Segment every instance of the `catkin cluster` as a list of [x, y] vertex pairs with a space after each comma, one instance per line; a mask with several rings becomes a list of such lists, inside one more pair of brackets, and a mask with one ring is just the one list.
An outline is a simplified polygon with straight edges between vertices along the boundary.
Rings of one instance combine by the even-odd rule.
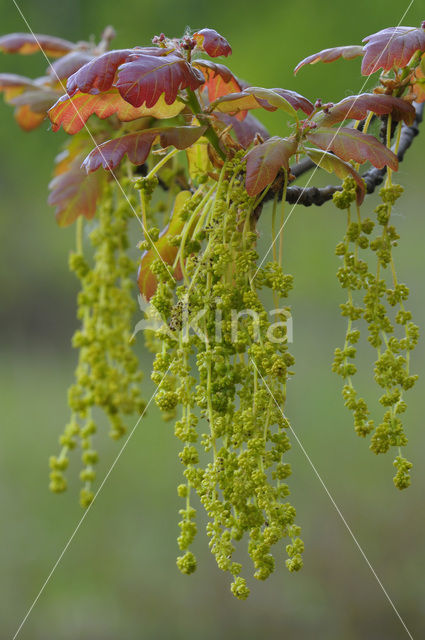
[[[180, 571], [188, 575], [196, 569], [196, 559], [190, 548], [197, 531], [193, 494], [197, 495], [208, 515], [207, 533], [210, 547], [219, 567], [233, 576], [232, 594], [244, 600], [250, 592], [245, 579], [241, 575], [242, 565], [233, 559], [237, 541], [248, 535], [248, 549], [257, 579], [265, 580], [276, 567], [272, 547], [286, 538], [287, 566], [291, 572], [301, 568], [303, 546], [295, 520], [296, 511], [288, 500], [289, 490], [287, 481], [291, 468], [284, 458], [291, 445], [288, 436], [289, 424], [284, 413], [287, 382], [294, 360], [288, 350], [286, 323], [289, 310], [285, 306], [270, 317], [258, 293], [261, 288], [272, 290], [279, 297], [286, 298], [292, 286], [292, 277], [284, 274], [276, 262], [267, 263], [257, 272], [256, 233], [252, 226], [253, 199], [246, 194], [240, 154], [225, 164], [214, 190], [203, 203], [202, 194], [210, 188], [207, 184], [187, 203], [182, 213], [186, 225], [177, 240], [184, 284], [178, 287], [158, 259], [154, 268], [160, 284], [151, 302], [161, 315], [164, 323], [154, 336], [163, 343], [155, 359], [152, 377], [158, 386], [155, 402], [163, 412], [179, 411], [174, 432], [183, 444], [179, 456], [184, 469], [184, 482], [178, 486], [178, 493], [183, 501], [178, 542], [182, 553], [176, 561]], [[187, 228], [194, 229], [190, 239], [184, 234]]]
[[[409, 293], [407, 286], [398, 281], [392, 254], [399, 238], [395, 227], [390, 223], [392, 207], [404, 190], [398, 185], [392, 185], [390, 179], [380, 191], [381, 203], [374, 209], [374, 219], [362, 218], [359, 207], [355, 205], [355, 184], [351, 178], [346, 178], [343, 191], [334, 195], [334, 202], [339, 209], [347, 210], [347, 228], [343, 241], [336, 246], [336, 254], [343, 260], [337, 274], [341, 285], [347, 292], [347, 301], [341, 305], [341, 313], [348, 321], [344, 346], [335, 350], [333, 370], [344, 378], [343, 395], [346, 407], [353, 413], [355, 431], [363, 438], [370, 434], [370, 448], [375, 454], [385, 453], [391, 448], [396, 448], [394, 485], [401, 490], [409, 486], [411, 463], [403, 457], [400, 449], [408, 443], [402, 422], [402, 416], [407, 408], [404, 395], [415, 383], [417, 376], [410, 373], [410, 353], [418, 342], [418, 327], [411, 321], [411, 313], [404, 307]], [[352, 381], [357, 369], [354, 361], [360, 336], [360, 322], [362, 318], [366, 323], [369, 343], [377, 351], [374, 366], [374, 379], [381, 391], [379, 401], [383, 408], [383, 415], [378, 425], [371, 419], [367, 401], [359, 396]], [[372, 261], [365, 256], [366, 249], [375, 257], [373, 270], [369, 265]]]
[[78, 251], [70, 255], [69, 266], [81, 281], [81, 290], [78, 296], [78, 317], [82, 324], [73, 337], [73, 345], [79, 352], [74, 384], [69, 388], [68, 400], [72, 412], [70, 421], [60, 439], [61, 450], [59, 456], [50, 457], [51, 477], [50, 488], [57, 493], [66, 489], [66, 480], [63, 473], [68, 465], [68, 452], [80, 446], [83, 468], [79, 476], [83, 484], [80, 495], [80, 502], [83, 507], [89, 506], [93, 498], [92, 484], [95, 478], [95, 467], [98, 457], [93, 445], [93, 437], [97, 430], [96, 417], [92, 412], [96, 407], [102, 409], [109, 419], [111, 437], [118, 440], [126, 431], [123, 415], [143, 412], [145, 405], [141, 395], [140, 384], [142, 376], [137, 358], [132, 351], [130, 343], [132, 317], [135, 310], [135, 303], [132, 295], [135, 264], [127, 255], [128, 243], [128, 221], [129, 213], [127, 203], [118, 198], [118, 192], [111, 185], [97, 212], [96, 224], [88, 236], [94, 253], [91, 260], [82, 254], [82, 240], [78, 241]]

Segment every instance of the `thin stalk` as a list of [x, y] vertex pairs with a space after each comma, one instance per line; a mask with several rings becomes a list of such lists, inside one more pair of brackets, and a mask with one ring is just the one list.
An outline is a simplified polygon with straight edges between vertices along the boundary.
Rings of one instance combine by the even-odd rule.
[[165, 164], [175, 155], [180, 151], [180, 149], [174, 148], [167, 154], [153, 167], [151, 171], [147, 174], [146, 179], [150, 179], [151, 178], [158, 172], [161, 167]]
[[208, 140], [222, 159], [225, 160], [226, 157], [225, 154], [220, 147], [220, 143], [219, 138], [207, 119], [202, 112], [202, 109], [198, 99], [195, 93], [191, 88], [186, 89], [187, 99], [187, 103], [193, 113], [201, 124], [207, 126], [207, 130], [205, 131], [204, 135]]
[[77, 217], [76, 226], [76, 251], [77, 253], [82, 255], [83, 253], [83, 228], [84, 220], [82, 216]]
[[286, 199], [286, 195], [288, 183], [288, 171], [284, 171], [285, 176], [284, 187], [283, 187], [281, 207], [280, 227], [279, 232], [279, 264], [282, 268], [283, 250], [283, 228], [285, 223], [284, 220]]

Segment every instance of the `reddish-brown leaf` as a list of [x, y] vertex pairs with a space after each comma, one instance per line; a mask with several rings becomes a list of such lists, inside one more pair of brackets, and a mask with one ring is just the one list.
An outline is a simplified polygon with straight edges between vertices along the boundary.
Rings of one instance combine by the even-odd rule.
[[242, 88], [238, 80], [226, 66], [221, 64], [206, 60], [198, 60], [193, 62], [193, 66], [199, 69], [203, 74], [205, 78], [205, 83], [204, 87], [208, 90], [208, 97], [210, 102], [212, 102], [218, 98], [231, 93], [241, 92]]
[[343, 160], [347, 161], [352, 160], [359, 163], [363, 163], [368, 161], [374, 166], [378, 168], [382, 168], [386, 165], [396, 171], [398, 167], [398, 161], [397, 156], [374, 137], [351, 128], [329, 129], [324, 127], [312, 130], [308, 135], [308, 139], [320, 148], [334, 153]]
[[239, 115], [237, 114], [245, 113], [249, 110], [257, 108], [263, 108], [269, 111], [276, 111], [278, 108], [271, 106], [266, 100], [258, 100], [254, 95], [241, 91], [242, 92], [233, 93], [223, 96], [214, 101], [215, 102], [211, 105], [211, 109], [225, 114], [229, 113]]
[[193, 35], [199, 49], [205, 51], [210, 57], [227, 56], [231, 54], [232, 50], [227, 40], [216, 31], [215, 30], [206, 28], [201, 30]]
[[273, 136], [261, 144], [256, 146], [247, 153], [244, 158], [247, 160], [246, 169], [246, 186], [247, 192], [250, 196], [254, 196], [261, 192], [264, 188], [273, 182], [282, 166], [287, 172], [289, 169], [289, 158], [297, 151], [297, 141], [293, 138], [282, 138]]
[[317, 53], [311, 55], [302, 60], [294, 69], [294, 75], [304, 66], [310, 64], [314, 64], [320, 61], [326, 63], [332, 62], [340, 58], [351, 59], [363, 55], [363, 46], [352, 45], [354, 46], [344, 46], [325, 49]]
[[[143, 296], [149, 301], [156, 291], [158, 283], [157, 278], [151, 269], [152, 263], [160, 257], [167, 264], [172, 266], [177, 256], [178, 251], [178, 247], [171, 245], [169, 240], [172, 236], [177, 235], [182, 231], [184, 224], [180, 214], [185, 204], [191, 197], [190, 191], [181, 191], [176, 197], [175, 203], [169, 224], [163, 229], [157, 242], [155, 242], [155, 248], [145, 251], [141, 258], [137, 278], [139, 289]], [[178, 263], [173, 275], [176, 280], [180, 280], [182, 276], [180, 265]]]
[[34, 88], [34, 82], [30, 79], [23, 76], [18, 75], [9, 73], [0, 73], [0, 92], [4, 92], [6, 102], [18, 95], [24, 91]]
[[262, 123], [249, 112], [246, 117], [242, 122], [237, 117], [226, 114], [217, 114], [218, 119], [228, 126], [231, 125], [237, 140], [242, 147], [246, 149], [255, 139], [259, 135], [264, 140], [270, 139], [270, 134]]
[[371, 111], [378, 115], [391, 114], [393, 119], [397, 121], [402, 119], [406, 124], [410, 125], [414, 122], [415, 116], [415, 110], [411, 104], [399, 98], [383, 94], [363, 94], [355, 96], [350, 96], [344, 99], [329, 109], [329, 114], [322, 113], [318, 115], [316, 119], [320, 126], [330, 126], [348, 119], [360, 120], [366, 117], [368, 112]]
[[109, 90], [113, 85], [118, 67], [125, 62], [138, 56], [138, 55], [165, 56], [170, 52], [170, 49], [151, 47], [142, 48], [136, 47], [132, 49], [114, 50], [105, 53], [95, 58], [83, 66], [71, 76], [69, 78], [67, 84], [67, 92], [71, 95], [78, 90], [84, 93], [90, 93], [95, 94]]
[[192, 66], [178, 53], [172, 53], [163, 57], [148, 55], [141, 55], [119, 67], [116, 85], [122, 97], [133, 106], [138, 107], [145, 103], [147, 107], [152, 107], [164, 93], [166, 103], [171, 104], [176, 100], [179, 90], [187, 88], [196, 89], [205, 82], [203, 74], [197, 69]]
[[164, 148], [171, 145], [179, 149], [183, 149], [188, 147], [196, 141], [206, 130], [206, 126], [198, 126], [196, 127], [186, 126], [174, 127], [150, 129], [143, 131], [126, 135], [106, 142], [93, 149], [84, 161], [82, 165], [88, 173], [95, 171], [101, 166], [105, 169], [110, 170], [114, 169], [121, 161], [124, 156], [128, 155], [129, 160], [136, 165], [140, 165], [145, 162], [156, 139], [159, 139], [159, 144]]
[[16, 108], [14, 112], [14, 116], [16, 121], [20, 127], [25, 131], [31, 131], [40, 126], [46, 117], [46, 113], [34, 113], [27, 104]]
[[88, 150], [87, 148], [88, 140], [82, 137], [75, 136], [67, 139], [65, 147], [55, 158], [55, 165], [53, 175], [56, 176], [60, 175], [68, 170], [71, 164], [77, 156], [81, 156], [84, 158]]
[[43, 114], [43, 118], [51, 106], [55, 103], [58, 98], [59, 92], [47, 87], [42, 88], [33, 88], [32, 90], [26, 91], [16, 96], [10, 100], [10, 103], [16, 106], [22, 106], [26, 105], [35, 113]]
[[363, 75], [370, 75], [381, 68], [385, 71], [390, 71], [393, 67], [403, 68], [408, 64], [411, 58], [416, 51], [425, 51], [425, 29], [400, 26], [399, 27], [387, 28], [368, 36], [362, 41], [367, 43], [364, 48], [364, 56], [361, 70]]
[[103, 185], [104, 175], [100, 173], [92, 175], [87, 175], [85, 171], [80, 167], [81, 161], [81, 156], [77, 156], [71, 163], [67, 171], [53, 178], [49, 185], [50, 193], [48, 200], [49, 204], [56, 207], [56, 220], [60, 226], [68, 226], [73, 222], [81, 215], [89, 219], [95, 215], [97, 199], [100, 194]]
[[115, 114], [121, 122], [127, 122], [143, 117], [153, 117], [159, 119], [171, 118], [177, 115], [184, 107], [183, 103], [177, 102], [167, 106], [162, 96], [153, 108], [140, 107], [136, 108], [124, 100], [117, 89], [113, 88], [106, 92], [93, 95], [93, 94], [82, 93], [78, 91], [71, 96], [66, 95], [61, 97], [49, 111], [48, 115], [52, 123], [53, 131], [57, 131], [61, 125], [67, 133], [74, 134], [81, 130], [90, 116], [94, 114], [103, 120]]
[[330, 173], [334, 173], [342, 179], [350, 175], [355, 181], [357, 185], [357, 204], [361, 205], [365, 196], [365, 183], [356, 170], [348, 163], [329, 152], [317, 149], [306, 148], [305, 150], [307, 154], [315, 164], [324, 169]]
[[301, 109], [308, 115], [313, 111], [313, 105], [306, 98], [295, 92], [279, 88], [269, 89], [265, 89], [258, 87], [247, 87], [242, 92], [229, 94], [215, 100], [212, 106], [214, 109], [222, 113], [229, 113], [233, 114], [257, 108], [262, 108], [268, 111], [275, 111], [279, 108], [291, 115], [296, 117], [296, 110]]
[[308, 99], [294, 91], [278, 88], [273, 88], [272, 91], [276, 93], [282, 97], [291, 104], [294, 109], [303, 111], [306, 115], [310, 115], [314, 109], [313, 105]]
[[47, 55], [53, 57], [60, 57], [75, 49], [76, 45], [68, 41], [52, 36], [38, 34], [24, 33], [12, 33], [0, 37], [0, 50], [6, 53], [33, 54], [42, 51]]
[[54, 62], [47, 68], [47, 73], [54, 83], [68, 78], [93, 59], [93, 56], [83, 51], [72, 51]]
[[107, 52], [84, 65], [81, 68], [68, 78], [67, 87], [68, 94], [71, 95], [78, 90], [84, 93], [90, 93], [95, 94], [109, 90], [113, 85], [117, 70], [120, 65], [125, 62], [133, 55], [137, 53], [137, 49], [124, 49], [122, 50], [115, 50]]

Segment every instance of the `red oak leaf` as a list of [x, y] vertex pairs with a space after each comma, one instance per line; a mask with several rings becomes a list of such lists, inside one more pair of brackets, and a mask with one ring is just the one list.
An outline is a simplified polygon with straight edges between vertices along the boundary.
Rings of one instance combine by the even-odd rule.
[[84, 93], [90, 93], [94, 94], [106, 91], [112, 87], [118, 67], [132, 56], [137, 53], [136, 49], [112, 50], [90, 61], [69, 77], [67, 84], [67, 91], [70, 96], [78, 90]]
[[210, 57], [227, 56], [231, 54], [232, 50], [227, 40], [216, 31], [215, 30], [206, 28], [201, 30], [193, 35], [193, 37], [197, 44], [198, 48], [206, 52]]
[[47, 112], [56, 101], [58, 98], [59, 92], [53, 89], [46, 87], [43, 88], [35, 88], [31, 90], [25, 91], [10, 100], [10, 103], [16, 106], [22, 106], [27, 105], [33, 113], [43, 114], [43, 119]]
[[104, 178], [102, 173], [91, 175], [87, 175], [85, 171], [80, 167], [82, 156], [77, 156], [71, 163], [66, 171], [53, 178], [49, 185], [50, 193], [48, 200], [49, 205], [56, 206], [56, 220], [60, 226], [67, 226], [74, 222], [81, 214], [89, 220], [95, 215], [97, 199], [101, 192]]
[[174, 127], [150, 129], [143, 131], [126, 135], [106, 142], [93, 149], [84, 161], [82, 165], [88, 173], [95, 171], [102, 165], [104, 169], [113, 170], [121, 161], [126, 154], [133, 164], [140, 165], [145, 162], [156, 139], [159, 139], [160, 145], [164, 148], [171, 145], [179, 149], [183, 149], [192, 145], [206, 130], [205, 126], [184, 126], [180, 127]]
[[249, 147], [258, 135], [264, 140], [270, 139], [270, 134], [262, 123], [249, 112], [246, 117], [242, 122], [237, 117], [226, 114], [217, 114], [218, 119], [228, 126], [231, 125], [237, 140], [241, 146], [245, 149]]
[[117, 89], [113, 88], [108, 91], [94, 95], [83, 93], [78, 91], [71, 96], [66, 95], [61, 97], [47, 113], [52, 123], [52, 130], [57, 131], [61, 125], [67, 133], [74, 134], [81, 130], [90, 116], [94, 114], [103, 120], [115, 114], [121, 122], [127, 122], [143, 117], [153, 117], [159, 119], [175, 117], [184, 107], [183, 103], [176, 102], [171, 105], [166, 105], [162, 96], [153, 108], [148, 108], [144, 106], [136, 108], [124, 100]]
[[393, 67], [404, 68], [409, 62], [411, 58], [416, 51], [425, 51], [425, 30], [422, 28], [418, 28], [399, 26], [400, 27], [387, 28], [366, 37], [363, 41], [367, 43], [364, 48], [364, 56], [361, 70], [363, 75], [370, 75], [381, 68], [385, 71], [390, 71]]
[[68, 78], [93, 59], [93, 56], [83, 51], [72, 51], [54, 62], [47, 68], [47, 73], [54, 83]]
[[42, 123], [46, 117], [46, 113], [34, 113], [27, 104], [16, 108], [14, 113], [14, 117], [21, 129], [28, 132], [33, 130], [39, 127]]
[[122, 97], [133, 106], [138, 107], [145, 103], [147, 107], [152, 107], [158, 100], [161, 95], [165, 93], [165, 102], [170, 105], [176, 100], [179, 90], [187, 88], [196, 89], [205, 82], [204, 75], [192, 66], [179, 53], [172, 53], [164, 57], [160, 57], [143, 54], [122, 65], [119, 70], [116, 85]]
[[237, 113], [256, 108], [263, 108], [268, 111], [275, 111], [279, 108], [296, 117], [296, 110], [301, 108], [308, 116], [313, 110], [313, 106], [311, 102], [296, 92], [278, 88], [272, 89], [266, 89], [258, 87], [247, 87], [242, 92], [230, 94], [217, 99], [212, 105], [212, 109], [224, 113]]
[[193, 66], [197, 68], [203, 73], [205, 80], [205, 87], [208, 91], [209, 102], [211, 102], [220, 97], [232, 93], [239, 92], [242, 90], [242, 86], [230, 70], [224, 65], [206, 60], [198, 60], [193, 62]]
[[398, 161], [397, 156], [374, 137], [351, 128], [329, 129], [324, 127], [310, 131], [307, 138], [316, 145], [321, 148], [334, 153], [344, 161], [354, 160], [355, 162], [362, 163], [368, 161], [374, 166], [378, 168], [382, 168], [387, 164], [392, 170], [397, 170], [398, 166]]
[[39, 34], [23, 33], [12, 33], [0, 37], [0, 51], [7, 53], [17, 53], [25, 55], [32, 54], [42, 51], [48, 56], [55, 57], [60, 57], [75, 49], [76, 45], [70, 42], [57, 37]]
[[362, 94], [355, 96], [350, 96], [344, 99], [330, 108], [328, 113], [321, 113], [316, 117], [316, 121], [322, 126], [330, 126], [348, 119], [361, 120], [366, 117], [369, 111], [378, 115], [391, 114], [392, 118], [397, 121], [402, 119], [406, 124], [411, 125], [415, 119], [415, 110], [411, 104], [399, 98], [383, 94]]
[[326, 63], [332, 62], [340, 58], [351, 59], [363, 55], [363, 46], [352, 45], [354, 46], [344, 46], [325, 49], [317, 53], [310, 55], [297, 64], [294, 70], [294, 75], [304, 66], [310, 64], [315, 64], [320, 61]]
[[289, 158], [297, 151], [297, 143], [295, 138], [282, 138], [273, 136], [261, 144], [256, 146], [245, 155], [246, 163], [246, 188], [249, 195], [254, 196], [261, 192], [264, 188], [273, 182], [282, 166], [287, 172], [289, 169]]
[[31, 79], [19, 75], [7, 73], [0, 73], [0, 92], [4, 92], [5, 96], [5, 99], [7, 102], [12, 98], [26, 90], [34, 88], [35, 84]]

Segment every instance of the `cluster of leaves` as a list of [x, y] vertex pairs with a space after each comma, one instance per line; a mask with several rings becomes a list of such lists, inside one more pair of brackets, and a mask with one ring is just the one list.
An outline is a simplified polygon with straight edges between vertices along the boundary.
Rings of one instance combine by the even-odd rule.
[[[156, 402], [167, 418], [181, 410], [175, 433], [185, 444], [181, 455], [186, 483], [178, 488], [187, 505], [182, 511], [179, 568], [185, 573], [192, 573], [197, 563], [188, 548], [196, 532], [195, 514], [189, 500], [191, 488], [197, 492], [209, 516], [210, 545], [220, 567], [235, 576], [231, 591], [240, 599], [249, 595], [238, 564], [231, 560], [235, 542], [247, 534], [256, 577], [264, 580], [275, 567], [269, 547], [289, 535], [287, 568], [300, 569], [302, 546], [292, 504], [281, 502], [290, 492], [285, 481], [291, 470], [281, 459], [290, 445], [287, 433], [289, 424], [283, 414], [287, 379], [293, 362], [285, 341], [278, 348], [268, 336], [269, 324], [257, 291], [263, 287], [273, 290], [276, 302], [287, 295], [293, 281], [281, 270], [281, 249], [273, 262], [255, 271], [258, 210], [268, 192], [285, 200], [287, 186], [295, 179], [290, 165], [304, 154], [317, 166], [342, 178], [345, 186], [335, 199], [340, 208], [363, 205], [366, 189], [358, 170], [364, 162], [390, 173], [398, 169], [397, 140], [391, 149], [394, 131], [415, 121], [414, 101], [425, 101], [425, 22], [419, 28], [401, 27], [385, 29], [364, 39], [365, 45], [326, 49], [299, 62], [294, 72], [309, 64], [362, 57], [362, 74], [369, 75], [382, 70], [374, 92], [350, 96], [335, 104], [319, 99], [312, 101], [289, 89], [250, 86], [215, 58], [231, 55], [228, 41], [211, 28], [189, 33], [179, 39], [156, 35], [149, 46], [110, 50], [114, 30], [107, 28], [98, 44], [70, 42], [44, 35], [13, 34], [0, 37], [1, 52], [29, 54], [40, 50], [56, 60], [42, 77], [34, 80], [8, 73], [0, 73], [0, 88], [22, 128], [32, 130], [48, 117], [54, 131], [62, 129], [71, 136], [57, 159], [48, 202], [56, 207], [57, 223], [63, 226], [94, 218], [95, 266], [87, 270], [80, 240], [74, 267], [84, 286], [80, 299], [82, 330], [75, 339], [81, 348], [76, 391], [71, 394], [73, 417], [61, 441], [62, 453], [51, 461], [53, 490], [63, 490], [67, 454], [80, 436], [84, 462], [82, 504], [89, 505], [96, 453], [90, 447], [93, 430], [90, 408], [98, 404], [110, 414], [114, 437], [123, 430], [117, 414], [143, 410], [133, 356], [118, 342], [129, 337], [130, 308], [126, 235], [122, 225], [135, 210], [134, 194], [116, 188], [113, 201], [110, 197], [112, 180], [139, 190], [143, 240], [137, 280], [141, 293], [162, 322], [162, 328], [147, 333], [148, 346], [156, 353], [153, 378], [158, 385]], [[398, 415], [404, 407], [401, 392], [411, 386], [407, 354], [401, 363], [399, 352], [413, 348], [417, 336], [404, 313], [405, 341], [388, 339], [391, 348], [379, 353], [375, 373], [389, 411], [371, 440], [376, 453], [406, 443]], [[380, 299], [385, 293], [396, 305], [402, 302], [404, 290], [396, 283], [394, 291], [374, 291], [381, 283], [368, 272], [356, 272], [362, 262], [353, 257], [349, 242], [358, 245], [366, 232], [361, 221], [359, 235], [344, 238], [342, 285], [350, 290], [354, 281], [367, 290], [363, 310], [373, 345], [380, 348], [386, 326]], [[335, 369], [346, 379], [345, 403], [353, 410], [361, 436], [373, 430], [361, 401], [351, 393], [350, 368], [355, 330], [350, 330], [344, 349], [337, 353]], [[262, 109], [290, 119], [288, 135], [272, 137], [251, 112]], [[392, 207], [387, 207], [383, 234], [373, 247], [383, 269], [395, 239], [389, 220]], [[262, 333], [258, 342], [250, 321], [232, 334], [232, 313], [247, 308], [259, 314]], [[186, 340], [184, 319], [204, 310], [203, 333]], [[202, 434], [201, 445], [213, 460], [202, 466], [197, 448], [199, 415], [209, 423], [209, 433]], [[408, 486], [408, 462], [398, 455], [396, 485]], [[373, 118], [382, 119], [387, 136], [383, 140], [367, 132]], [[218, 341], [212, 325], [219, 311], [223, 315], [224, 340]], [[187, 163], [174, 164], [174, 155], [185, 149]], [[156, 200], [161, 188], [168, 203], [163, 206]], [[105, 297], [109, 292], [116, 302], [110, 306]], [[99, 330], [100, 338], [93, 334], [93, 322]], [[191, 362], [195, 354], [196, 369], [193, 375]]]
[[[126, 154], [135, 165], [144, 163], [153, 145], [193, 148], [197, 133], [205, 133], [219, 159], [228, 152], [220, 133], [224, 126], [234, 132], [239, 149], [255, 144], [248, 153], [246, 186], [249, 195], [254, 196], [272, 184], [281, 170], [288, 171], [290, 158], [305, 153], [318, 165], [343, 177], [350, 175], [357, 181], [359, 203], [364, 197], [363, 182], [348, 162], [370, 162], [379, 169], [386, 165], [397, 170], [397, 158], [375, 138], [339, 124], [349, 119], [362, 120], [370, 112], [380, 115], [391, 114], [393, 120], [403, 120], [410, 125], [416, 116], [409, 100], [397, 97], [394, 90], [346, 98], [336, 105], [317, 100], [315, 104], [295, 92], [279, 88], [269, 89], [247, 86], [225, 66], [197, 56], [199, 51], [213, 57], [230, 55], [232, 49], [224, 38], [211, 29], [204, 29], [179, 40], [158, 36], [153, 39], [154, 46], [106, 51], [111, 39], [111, 30], [107, 28], [100, 43], [96, 46], [85, 43], [74, 44], [45, 36], [36, 36], [36, 41], [25, 33], [0, 37], [0, 50], [7, 52], [31, 53], [41, 48], [45, 53], [60, 58], [48, 68], [47, 76], [33, 80], [10, 74], [0, 74], [0, 90], [4, 90], [7, 101], [17, 106], [16, 117], [26, 129], [41, 123], [47, 111], [54, 131], [62, 127], [67, 133], [76, 134], [84, 128], [89, 117], [94, 115], [107, 122], [102, 126], [97, 122], [86, 142], [86, 150], [95, 143], [96, 148], [83, 164], [88, 174], [101, 166], [114, 171]], [[382, 31], [366, 38], [366, 47], [341, 47], [309, 56], [296, 67], [295, 72], [306, 64], [364, 55], [362, 72], [368, 75], [382, 67], [386, 72], [395, 67], [401, 68], [424, 49], [424, 29], [399, 28]], [[87, 190], [92, 196], [90, 203], [95, 202], [94, 189], [83, 185], [84, 179], [77, 171], [75, 163], [69, 177], [52, 183], [53, 194], [51, 203], [62, 202], [56, 211], [60, 224], [68, 224], [79, 215], [91, 216], [94, 207], [87, 204]], [[293, 132], [289, 137], [269, 137], [264, 128], [247, 112], [260, 108], [270, 111], [280, 110], [294, 119]], [[62, 183], [74, 183], [72, 215], [63, 215]], [[178, 118], [186, 123], [160, 132], [156, 122]], [[412, 91], [419, 93], [422, 79], [420, 67], [416, 64]], [[195, 115], [198, 125], [193, 133], [188, 127], [194, 126]], [[132, 134], [119, 135], [129, 127]], [[307, 117], [300, 121], [298, 111]], [[404, 77], [404, 85], [412, 80]]]

